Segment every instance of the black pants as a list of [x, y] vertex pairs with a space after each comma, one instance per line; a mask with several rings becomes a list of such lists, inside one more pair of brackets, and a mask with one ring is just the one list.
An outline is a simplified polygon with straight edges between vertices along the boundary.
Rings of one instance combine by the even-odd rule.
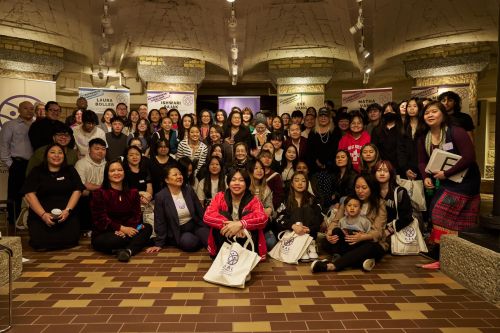
[[29, 234], [30, 237], [29, 242], [30, 246], [36, 250], [54, 250], [70, 248], [78, 245], [80, 236], [80, 225], [78, 216], [73, 211], [70, 215], [67, 220], [49, 227], [37, 214], [30, 210], [27, 221]]
[[90, 206], [91, 196], [91, 192], [88, 196], [84, 196], [82, 195], [79, 200], [77, 205], [76, 210], [78, 213], [80, 220], [80, 227], [81, 231], [88, 231], [92, 229], [91, 212]]
[[139, 253], [142, 249], [148, 245], [152, 232], [152, 227], [148, 224], [144, 224], [142, 229], [133, 237], [127, 237], [123, 238], [116, 235], [114, 231], [111, 231], [99, 234], [95, 236], [93, 235], [91, 243], [93, 248], [97, 251], [107, 253], [112, 253], [116, 250], [123, 249], [127, 249], [131, 250], [132, 255]]
[[350, 246], [345, 240], [344, 232], [339, 228], [335, 228], [331, 233], [340, 237], [336, 244], [331, 244], [325, 237], [321, 245], [328, 253], [341, 255], [341, 257], [334, 262], [335, 270], [340, 271], [348, 267], [360, 267], [364, 260], [372, 258], [378, 260], [382, 258], [386, 251], [377, 243], [372, 241], [363, 241]]
[[193, 252], [197, 251], [202, 248], [206, 248], [208, 244], [209, 227], [204, 226], [200, 226], [196, 225], [193, 221], [189, 221], [189, 222], [181, 226], [180, 227], [180, 237], [178, 246], [182, 251], [189, 252]]
[[10, 224], [14, 224], [21, 211], [21, 206], [23, 195], [19, 191], [23, 185], [26, 177], [25, 175], [28, 164], [28, 160], [25, 160], [21, 158], [13, 158], [13, 162], [9, 169], [8, 186], [8, 198], [9, 202], [7, 207], [8, 211], [8, 220]]

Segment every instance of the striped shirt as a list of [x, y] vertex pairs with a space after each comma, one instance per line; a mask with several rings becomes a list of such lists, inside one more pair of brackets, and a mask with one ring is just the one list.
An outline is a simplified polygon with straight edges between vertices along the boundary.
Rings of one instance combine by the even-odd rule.
[[177, 149], [176, 158], [179, 159], [186, 156], [190, 158], [194, 163], [196, 168], [194, 171], [195, 176], [198, 172], [205, 164], [208, 152], [208, 148], [207, 145], [200, 141], [197, 149], [193, 151], [188, 143], [187, 139], [180, 141]]

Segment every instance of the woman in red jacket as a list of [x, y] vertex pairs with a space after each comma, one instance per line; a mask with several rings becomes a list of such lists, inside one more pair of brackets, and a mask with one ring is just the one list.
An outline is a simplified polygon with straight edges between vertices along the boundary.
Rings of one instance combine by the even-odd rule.
[[204, 222], [211, 228], [208, 240], [208, 250], [211, 256], [215, 257], [221, 246], [227, 238], [236, 236], [243, 237], [243, 229], [249, 230], [252, 235], [255, 244], [258, 244], [257, 249], [261, 259], [265, 259], [267, 250], [264, 234], [263, 232], [267, 222], [268, 218], [261, 203], [258, 198], [251, 194], [250, 189], [251, 181], [247, 169], [234, 169], [230, 170], [226, 178], [227, 190], [219, 193], [213, 198], [204, 215]]

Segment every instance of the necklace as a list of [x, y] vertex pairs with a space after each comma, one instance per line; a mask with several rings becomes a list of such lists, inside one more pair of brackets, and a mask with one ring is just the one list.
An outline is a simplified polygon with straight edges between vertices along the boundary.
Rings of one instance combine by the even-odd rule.
[[327, 133], [320, 133], [318, 132], [320, 136], [320, 139], [323, 144], [326, 144], [329, 140], [329, 131], [325, 132]]

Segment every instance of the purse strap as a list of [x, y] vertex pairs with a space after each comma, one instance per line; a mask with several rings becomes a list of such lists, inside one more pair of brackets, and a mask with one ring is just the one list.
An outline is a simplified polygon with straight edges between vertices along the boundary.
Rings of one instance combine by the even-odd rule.
[[400, 187], [401, 186], [397, 186], [394, 191], [394, 197], [396, 212], [396, 221], [399, 220], [398, 202], [398, 190]]
[[[281, 231], [278, 235], [278, 240], [281, 240], [286, 232], [290, 230], [285, 230]], [[297, 236], [297, 235], [293, 230], [291, 233], [291, 237], [289, 238], [293, 238]]]

